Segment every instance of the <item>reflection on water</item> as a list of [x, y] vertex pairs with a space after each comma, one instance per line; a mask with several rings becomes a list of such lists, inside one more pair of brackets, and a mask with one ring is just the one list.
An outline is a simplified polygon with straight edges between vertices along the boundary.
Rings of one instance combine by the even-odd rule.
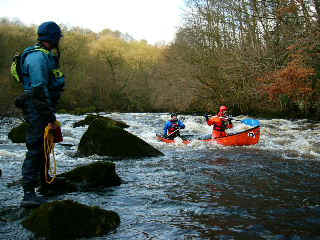
[[[125, 183], [119, 186], [92, 193], [77, 193], [67, 194], [51, 199], [71, 199], [85, 204], [97, 206], [117, 212], [121, 219], [121, 224], [115, 232], [95, 239], [319, 239], [320, 213], [320, 182], [319, 140], [320, 123], [307, 121], [291, 121], [279, 119], [269, 120], [259, 119], [262, 124], [260, 141], [258, 145], [247, 147], [224, 147], [214, 143], [206, 144], [195, 141], [189, 145], [185, 145], [178, 141], [175, 145], [156, 141], [155, 133], [161, 131], [164, 123], [168, 118], [169, 114], [131, 113], [124, 114], [114, 113], [107, 116], [124, 121], [132, 126], [127, 130], [140, 137], [163, 152], [166, 156], [138, 159], [115, 160], [116, 170]], [[0, 181], [0, 239], [29, 239], [31, 234], [19, 225], [19, 203], [22, 197], [22, 190], [18, 184], [10, 184], [21, 178], [20, 168], [25, 154], [24, 144], [12, 144], [7, 138], [8, 131], [19, 122], [15, 119], [10, 119], [0, 125], [0, 167], [2, 174]], [[67, 171], [78, 165], [100, 160], [113, 160], [107, 157], [92, 156], [88, 158], [75, 158], [74, 154], [81, 137], [87, 127], [72, 128], [73, 123], [84, 118], [84, 116], [58, 115], [58, 119], [63, 123], [63, 132], [66, 137], [66, 142], [57, 145], [56, 149], [59, 173]], [[199, 116], [185, 116], [186, 129], [183, 133], [193, 135], [203, 135], [212, 131]], [[233, 131], [240, 131], [248, 127], [237, 125]]]
[[224, 158], [213, 159], [207, 160], [208, 164], [215, 166], [220, 166], [220, 168], [206, 169], [203, 174], [208, 175], [211, 180], [203, 184], [201, 195], [193, 194], [193, 201], [207, 202], [200, 211], [189, 213], [193, 220], [199, 222], [202, 227], [201, 231], [201, 237], [205, 239], [286, 239], [286, 237], [293, 237], [295, 234], [303, 239], [309, 239], [312, 235], [313, 239], [319, 235], [320, 211], [320, 207], [319, 203], [320, 199], [318, 178], [320, 177], [319, 164], [310, 163], [302, 166], [300, 161], [286, 162], [281, 162], [284, 160], [276, 159], [264, 158], [257, 160], [243, 158], [231, 161]]

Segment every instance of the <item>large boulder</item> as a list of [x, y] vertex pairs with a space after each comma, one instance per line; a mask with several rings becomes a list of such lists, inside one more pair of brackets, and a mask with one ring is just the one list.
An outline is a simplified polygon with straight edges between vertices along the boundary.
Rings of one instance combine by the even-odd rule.
[[98, 118], [92, 122], [85, 133], [82, 137], [78, 146], [78, 154], [81, 156], [87, 156], [95, 154], [104, 156], [125, 157], [144, 157], [164, 155], [160, 151], [156, 149], [138, 137], [126, 131], [119, 127], [113, 125], [111, 122], [101, 118]]
[[91, 207], [69, 200], [65, 200], [63, 201], [56, 201], [44, 204], [32, 211], [31, 215], [22, 221], [23, 226], [34, 233], [38, 237], [43, 237], [50, 240], [76, 239], [85, 237], [86, 238], [104, 235], [109, 232], [116, 229], [120, 223], [120, 218], [118, 214], [112, 211], [108, 211], [97, 207]]
[[19, 125], [19, 126], [12, 128], [10, 132], [8, 134], [8, 138], [14, 143], [25, 143], [26, 131], [28, 127], [28, 123], [24, 122]]
[[109, 122], [110, 125], [117, 126], [121, 128], [127, 128], [130, 126], [125, 123], [125, 122], [117, 120], [114, 120], [108, 117], [98, 116], [100, 115], [94, 115], [90, 114], [83, 120], [81, 120], [73, 124], [73, 126], [74, 128], [87, 125], [90, 125], [94, 120], [99, 119], [104, 119], [104, 120]]
[[97, 189], [102, 188], [114, 186], [119, 186], [122, 182], [120, 177], [117, 174], [115, 170], [115, 164], [111, 162], [98, 161], [100, 162], [95, 162], [88, 165], [78, 167], [68, 172], [57, 175], [57, 178], [50, 184], [43, 185], [39, 188], [39, 192], [46, 195], [55, 195], [70, 192], [74, 192], [81, 191], [79, 192], [93, 191]]

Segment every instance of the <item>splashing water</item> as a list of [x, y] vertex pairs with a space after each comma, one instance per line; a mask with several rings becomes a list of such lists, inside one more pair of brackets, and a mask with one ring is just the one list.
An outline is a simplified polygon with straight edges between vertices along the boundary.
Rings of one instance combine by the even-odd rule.
[[[114, 211], [120, 215], [121, 223], [116, 232], [95, 239], [316, 239], [319, 235], [317, 231], [320, 221], [319, 191], [320, 163], [320, 122], [305, 120], [292, 121], [283, 119], [259, 120], [261, 124], [261, 136], [258, 145], [239, 147], [227, 147], [212, 143], [193, 141], [186, 146], [179, 138], [174, 144], [167, 144], [156, 139], [155, 134], [163, 131], [164, 124], [170, 117], [168, 113], [99, 113], [102, 115], [126, 122], [130, 127], [126, 130], [138, 136], [148, 143], [163, 152], [165, 156], [149, 158], [117, 160], [101, 156], [91, 156], [87, 158], [74, 158], [79, 142], [88, 126], [73, 128], [72, 124], [86, 117], [61, 114], [56, 117], [63, 123], [64, 142], [56, 145], [55, 153], [58, 164], [58, 174], [72, 169], [77, 166], [101, 160], [108, 160], [116, 162], [116, 171], [125, 182], [122, 186], [103, 189], [92, 193], [70, 193], [53, 198], [50, 200], [68, 199]], [[2, 172], [0, 179], [0, 239], [29, 239], [31, 234], [21, 226], [13, 214], [6, 214], [5, 220], [1, 217], [3, 212], [19, 209], [22, 192], [20, 185], [12, 184], [21, 178], [21, 167], [26, 151], [25, 144], [14, 144], [6, 137], [10, 129], [21, 122], [17, 119], [12, 118], [3, 120], [0, 127], [0, 168]], [[200, 136], [210, 134], [212, 130], [201, 116], [183, 115], [186, 129], [180, 131], [182, 135]], [[245, 130], [251, 127], [234, 121], [234, 128], [227, 131], [234, 133]], [[249, 116], [237, 116], [237, 119], [245, 119]]]

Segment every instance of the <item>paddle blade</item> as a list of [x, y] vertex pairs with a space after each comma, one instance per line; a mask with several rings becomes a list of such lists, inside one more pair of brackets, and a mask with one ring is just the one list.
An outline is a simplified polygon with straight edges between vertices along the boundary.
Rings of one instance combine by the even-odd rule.
[[248, 118], [248, 119], [241, 120], [242, 123], [253, 127], [260, 126], [260, 124], [259, 120], [253, 119]]

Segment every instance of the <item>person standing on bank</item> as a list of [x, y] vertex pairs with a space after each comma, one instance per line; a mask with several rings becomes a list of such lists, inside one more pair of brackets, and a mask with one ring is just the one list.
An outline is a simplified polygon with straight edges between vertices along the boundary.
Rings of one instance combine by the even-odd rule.
[[[56, 128], [55, 123], [56, 119], [55, 114], [56, 110], [56, 106], [64, 87], [64, 75], [59, 69], [59, 42], [62, 36], [61, 28], [55, 22], [49, 21], [41, 24], [38, 29], [38, 44], [27, 48], [21, 55], [20, 62], [23, 78], [24, 95], [23, 108], [24, 117], [29, 126], [26, 132], [26, 143], [27, 151], [25, 159], [23, 163], [22, 170], [23, 187], [24, 195], [21, 204], [22, 207], [29, 207], [38, 206], [47, 201], [43, 197], [36, 195], [35, 188], [41, 184], [45, 184], [45, 160], [43, 143], [44, 139], [44, 131], [47, 125]], [[50, 50], [56, 49], [56, 55]]]

